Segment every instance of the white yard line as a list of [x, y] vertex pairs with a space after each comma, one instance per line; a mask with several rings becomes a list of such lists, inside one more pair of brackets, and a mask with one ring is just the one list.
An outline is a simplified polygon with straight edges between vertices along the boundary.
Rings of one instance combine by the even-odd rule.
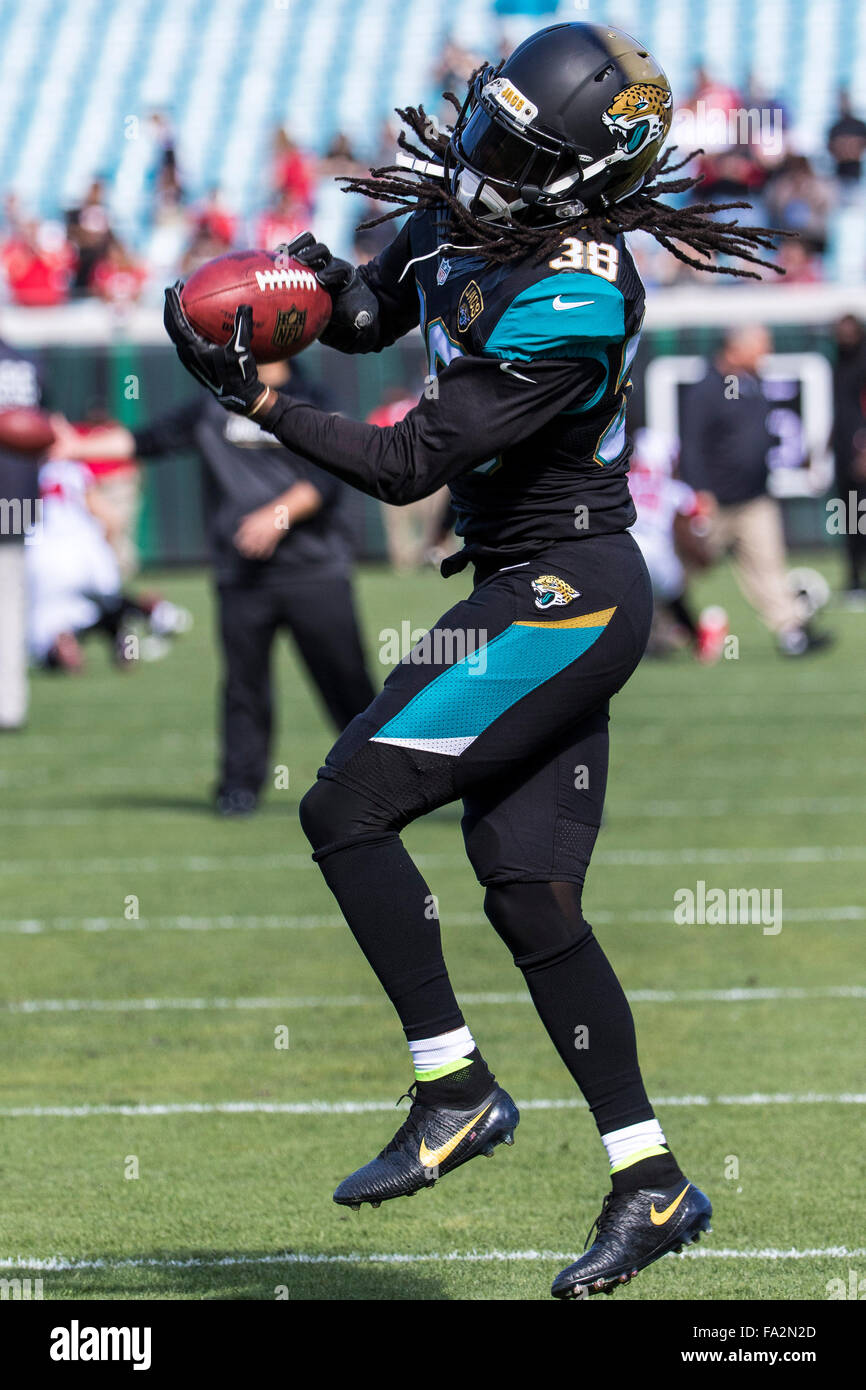
[[[224, 914], [217, 916], [168, 915], [130, 920], [120, 917], [60, 917], [0, 919], [0, 934], [32, 935], [57, 931], [78, 931], [93, 933], [116, 930], [134, 932], [161, 930], [197, 931], [348, 929], [342, 917], [335, 915], [260, 915]], [[857, 922], [866, 920], [866, 908], [862, 905], [840, 905], [827, 907], [807, 907], [785, 908], [784, 919], [786, 923]], [[674, 908], [635, 909], [619, 912], [611, 910], [591, 910], [590, 915], [595, 925], [623, 924], [672, 925], [674, 909]], [[444, 913], [443, 922], [446, 927], [463, 928], [490, 925], [480, 913]]]
[[[848, 815], [862, 813], [866, 808], [866, 796], [853, 794], [848, 796], [800, 798], [779, 795], [773, 798], [743, 800], [732, 797], [662, 799], [636, 798], [621, 800], [611, 796], [610, 805], [613, 818], [636, 819], [705, 819], [737, 816], [740, 821], [745, 817], [758, 816], [763, 820], [773, 816], [797, 816]], [[32, 808], [0, 811], [0, 825], [14, 828], [105, 824], [106, 812], [73, 808], [47, 807], [43, 810]], [[130, 806], [138, 816], [166, 817], [163, 808], [142, 808]], [[201, 810], [206, 808], [203, 800]]]
[[[366, 1007], [384, 1004], [384, 998], [368, 995], [337, 995], [333, 996], [266, 996], [166, 998], [76, 999], [33, 999], [0, 1003], [0, 1012], [31, 1015], [89, 1012], [99, 1013], [172, 1011], [305, 1009]], [[716, 1002], [731, 1003], [817, 999], [866, 999], [866, 985], [811, 987], [765, 987], [710, 990], [638, 990], [627, 993], [630, 1002], [659, 1004]], [[483, 992], [461, 994], [461, 1003], [473, 1006], [489, 1005], [494, 1006], [532, 1003], [526, 992]]]
[[[506, 1251], [495, 1249], [483, 1251], [417, 1252], [349, 1253], [332, 1254], [289, 1251], [267, 1255], [233, 1255], [171, 1259], [148, 1257], [112, 1259], [103, 1257], [94, 1259], [70, 1258], [59, 1255], [42, 1258], [23, 1255], [0, 1256], [0, 1268], [10, 1270], [61, 1272], [137, 1269], [212, 1269], [242, 1266], [391, 1265], [399, 1266], [428, 1263], [444, 1264], [566, 1262], [575, 1259], [575, 1251], [525, 1250]], [[750, 1250], [705, 1246], [684, 1251], [679, 1259], [757, 1260], [853, 1259], [866, 1257], [866, 1249], [837, 1246], [799, 1249], [769, 1247]]]
[[[334, 1102], [313, 1100], [304, 1102], [278, 1102], [244, 1101], [119, 1104], [89, 1104], [0, 1108], [0, 1119], [27, 1118], [88, 1118], [106, 1116], [143, 1117], [147, 1118], [197, 1114], [202, 1115], [216, 1114], [335, 1115], [385, 1113], [393, 1114], [396, 1108], [393, 1101], [352, 1101]], [[719, 1096], [691, 1095], [653, 1098], [652, 1104], [659, 1107], [708, 1107], [716, 1105], [739, 1107], [762, 1107], [796, 1104], [837, 1104], [866, 1105], [866, 1093], [757, 1093]], [[542, 1099], [517, 1101], [523, 1111], [554, 1111], [586, 1108], [583, 1099], [574, 1097], [561, 1099]]]
[[[57, 860], [34, 859], [0, 862], [0, 875], [31, 875], [38, 880], [50, 869], [52, 876], [89, 876], [97, 874], [163, 873], [169, 870], [192, 873], [212, 873], [233, 871], [311, 869], [315, 867], [309, 854], [281, 854], [206, 856], [155, 855], [139, 858], [108, 858]], [[853, 844], [845, 846], [799, 846], [781, 849], [774, 847], [685, 847], [677, 850], [657, 849], [635, 850], [598, 850], [593, 857], [593, 865], [614, 865], [622, 867], [673, 866], [723, 864], [777, 864], [863, 862], [866, 858], [866, 844]], [[456, 851], [439, 853], [412, 853], [416, 864], [422, 867], [446, 866], [465, 861], [463, 853]]]

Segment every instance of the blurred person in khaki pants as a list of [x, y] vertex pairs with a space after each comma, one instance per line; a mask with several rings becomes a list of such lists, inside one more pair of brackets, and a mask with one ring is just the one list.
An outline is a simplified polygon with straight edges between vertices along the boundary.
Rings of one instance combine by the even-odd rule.
[[742, 326], [727, 333], [720, 352], [709, 365], [703, 379], [686, 390], [682, 415], [680, 477], [697, 491], [711, 493], [718, 505], [710, 524], [709, 545], [716, 558], [730, 552], [739, 587], [776, 639], [780, 653], [796, 658], [830, 643], [830, 635], [811, 631], [786, 577], [786, 554], [781, 512], [778, 502], [767, 493], [768, 453], [772, 438], [767, 427], [768, 403], [761, 390], [758, 373], [760, 361], [772, 351], [772, 339], [764, 326]]

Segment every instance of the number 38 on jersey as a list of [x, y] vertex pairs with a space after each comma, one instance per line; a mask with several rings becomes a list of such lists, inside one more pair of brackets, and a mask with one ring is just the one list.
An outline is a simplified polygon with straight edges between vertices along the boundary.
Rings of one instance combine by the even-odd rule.
[[549, 262], [550, 268], [554, 270], [582, 270], [599, 276], [611, 282], [615, 281], [619, 266], [619, 252], [613, 244], [590, 241], [586, 243], [576, 238], [567, 238], [563, 243], [560, 254]]

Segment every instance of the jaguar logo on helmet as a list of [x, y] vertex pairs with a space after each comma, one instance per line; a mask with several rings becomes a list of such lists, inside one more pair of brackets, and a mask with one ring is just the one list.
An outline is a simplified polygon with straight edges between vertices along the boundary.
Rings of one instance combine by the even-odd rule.
[[619, 92], [611, 104], [601, 115], [602, 122], [621, 140], [620, 158], [630, 159], [636, 157], [651, 141], [664, 139], [670, 125], [671, 93], [658, 85], [650, 83], [634, 83]]

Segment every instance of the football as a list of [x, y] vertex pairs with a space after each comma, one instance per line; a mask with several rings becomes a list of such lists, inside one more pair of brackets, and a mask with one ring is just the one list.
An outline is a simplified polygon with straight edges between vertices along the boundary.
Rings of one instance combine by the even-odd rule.
[[0, 411], [0, 449], [30, 456], [37, 456], [43, 453], [54, 441], [55, 436], [49, 415], [44, 411], [31, 407], [17, 407]]
[[232, 334], [237, 306], [250, 303], [253, 311], [252, 351], [257, 361], [263, 363], [285, 360], [302, 351], [318, 338], [330, 318], [332, 307], [330, 295], [318, 282], [314, 273], [293, 258], [258, 250], [245, 250], [227, 254], [205, 263], [190, 276], [181, 293], [181, 304], [192, 326], [212, 343], [225, 344]]

